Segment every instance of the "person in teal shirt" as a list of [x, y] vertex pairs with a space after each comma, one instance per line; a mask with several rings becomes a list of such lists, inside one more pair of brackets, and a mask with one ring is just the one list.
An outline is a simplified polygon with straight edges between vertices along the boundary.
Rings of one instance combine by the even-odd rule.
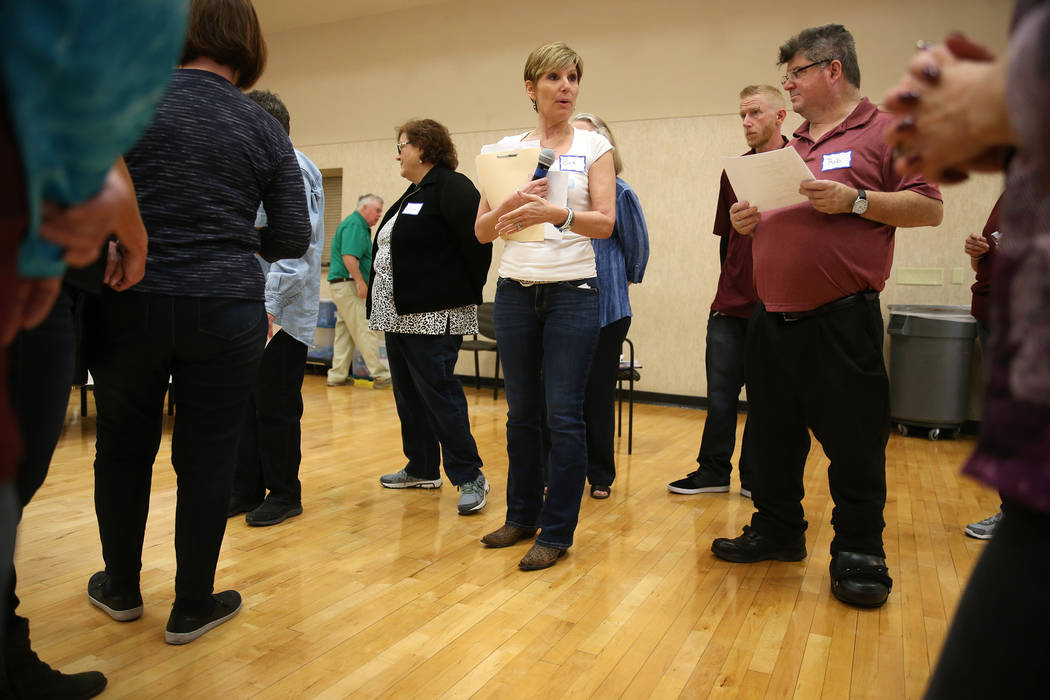
[[374, 388], [386, 388], [390, 386], [390, 371], [380, 360], [377, 334], [368, 327], [366, 305], [372, 256], [371, 228], [380, 218], [383, 208], [383, 200], [375, 194], [366, 194], [359, 198], [356, 210], [341, 223], [332, 240], [328, 279], [331, 295], [339, 314], [339, 321], [336, 325], [333, 353], [333, 363], [327, 377], [327, 385], [332, 386], [345, 385], [349, 380], [354, 346], [359, 350], [371, 376]]

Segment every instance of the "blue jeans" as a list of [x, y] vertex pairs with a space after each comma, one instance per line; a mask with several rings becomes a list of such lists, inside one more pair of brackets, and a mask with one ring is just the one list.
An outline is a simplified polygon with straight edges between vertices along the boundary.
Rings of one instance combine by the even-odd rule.
[[[597, 278], [524, 286], [513, 280], [501, 278], [497, 284], [494, 313], [495, 329], [505, 377], [508, 406], [507, 445], [509, 463], [507, 487], [507, 524], [523, 528], [541, 528], [537, 543], [566, 550], [572, 544], [587, 472], [587, 451], [583, 408], [586, 384], [600, 329]], [[540, 425], [545, 397], [550, 438], [548, 492], [544, 498]]]
[[[735, 317], [711, 311], [707, 327], [706, 354], [706, 371], [708, 391], [708, 407], [697, 462], [702, 470], [729, 482], [732, 466], [731, 460], [735, 445], [739, 395], [744, 383], [745, 347], [748, 319]], [[749, 444], [749, 420], [745, 425], [739, 464], [742, 488], [751, 489], [751, 452]]]
[[482, 462], [470, 429], [467, 405], [461, 384], [453, 375], [463, 336], [453, 335], [438, 336], [387, 332], [385, 337], [395, 402], [402, 429], [403, 452], [409, 461], [406, 470], [412, 476], [425, 479], [438, 479], [443, 458], [445, 471], [451, 483], [457, 487], [479, 477]]
[[95, 396], [98, 413], [95, 470], [95, 504], [106, 569], [118, 593], [138, 591], [142, 547], [149, 506], [152, 469], [162, 435], [164, 395], [171, 375], [176, 406], [170, 459], [178, 477], [175, 531], [176, 558], [175, 609], [201, 604], [212, 594], [217, 560], [225, 529], [236, 462], [238, 441], [250, 392], [258, 379], [267, 326], [262, 300], [182, 297], [130, 291], [104, 292], [100, 318], [93, 326], [89, 365], [96, 381]]

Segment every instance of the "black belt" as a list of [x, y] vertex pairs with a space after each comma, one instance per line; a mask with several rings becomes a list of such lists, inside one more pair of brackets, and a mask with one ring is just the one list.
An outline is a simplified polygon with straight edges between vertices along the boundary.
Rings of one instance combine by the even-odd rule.
[[879, 293], [874, 291], [865, 291], [838, 299], [811, 310], [786, 312], [768, 312], [785, 322], [793, 322], [823, 315], [860, 302], [879, 299]]
[[344, 282], [351, 281], [352, 278], [338, 278], [336, 279], [328, 280], [329, 285], [330, 284], [334, 284]]

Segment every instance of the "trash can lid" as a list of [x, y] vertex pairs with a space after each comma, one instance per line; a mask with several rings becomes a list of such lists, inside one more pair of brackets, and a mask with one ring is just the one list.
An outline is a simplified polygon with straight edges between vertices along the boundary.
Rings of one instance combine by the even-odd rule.
[[923, 305], [901, 304], [891, 304], [887, 306], [891, 315], [902, 315], [933, 320], [948, 321], [972, 324], [977, 323], [970, 313], [970, 308], [965, 306], [945, 305]]

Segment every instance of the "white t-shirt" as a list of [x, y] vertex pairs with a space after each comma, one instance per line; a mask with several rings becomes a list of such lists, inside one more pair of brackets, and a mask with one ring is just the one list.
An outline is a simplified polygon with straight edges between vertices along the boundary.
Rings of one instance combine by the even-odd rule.
[[[530, 242], [507, 241], [499, 264], [499, 276], [507, 278], [527, 281], [550, 282], [597, 277], [593, 249], [589, 238], [569, 231], [561, 232], [552, 224], [545, 223], [545, 240]], [[555, 160], [549, 172], [563, 172], [568, 174], [567, 206], [577, 213], [591, 210], [588, 175], [590, 168], [597, 159], [612, 149], [610, 142], [598, 133], [574, 128], [574, 136], [570, 149]], [[499, 143], [503, 145], [520, 144], [529, 132], [503, 138]]]

